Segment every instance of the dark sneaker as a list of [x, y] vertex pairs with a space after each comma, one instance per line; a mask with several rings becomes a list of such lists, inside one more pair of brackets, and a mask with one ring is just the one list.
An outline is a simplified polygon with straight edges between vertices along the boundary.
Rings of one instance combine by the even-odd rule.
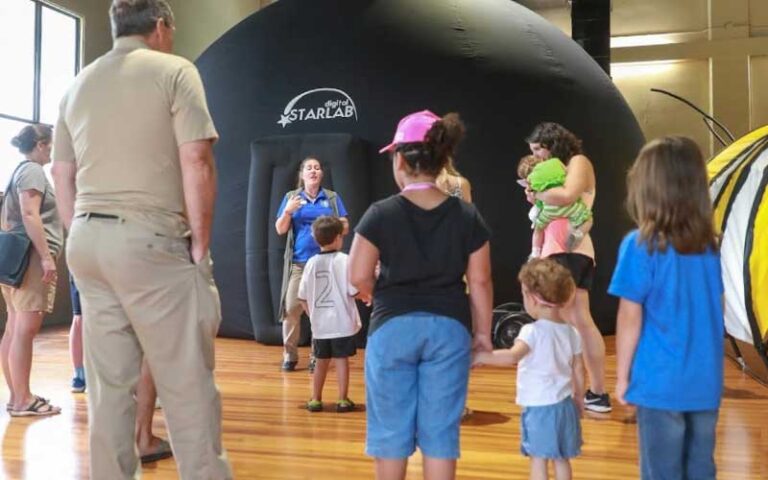
[[601, 413], [609, 413], [612, 409], [609, 395], [606, 393], [598, 395], [587, 389], [585, 396], [584, 403], [584, 409], [594, 412]]
[[319, 400], [312, 399], [306, 403], [306, 409], [311, 412], [320, 412], [323, 410], [323, 406], [321, 401]]
[[315, 370], [316, 364], [317, 361], [315, 357], [311, 357], [308, 366], [308, 370], [310, 374], [313, 374]]
[[354, 410], [355, 406], [354, 402], [348, 399], [339, 400], [336, 405], [336, 409], [337, 413], [345, 413], [350, 412]]
[[84, 379], [81, 379], [77, 377], [72, 378], [71, 387], [71, 392], [76, 393], [81, 393], [85, 392], [86, 388], [86, 384]]
[[281, 368], [282, 371], [287, 372], [294, 371], [296, 368], [297, 362], [295, 361], [284, 361]]

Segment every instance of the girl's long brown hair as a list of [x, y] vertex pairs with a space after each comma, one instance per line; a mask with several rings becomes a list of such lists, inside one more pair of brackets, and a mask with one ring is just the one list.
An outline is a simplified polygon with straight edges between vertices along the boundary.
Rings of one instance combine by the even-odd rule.
[[681, 254], [703, 253], [709, 249], [717, 249], [717, 236], [714, 228], [712, 203], [709, 194], [706, 166], [698, 146], [690, 138], [673, 136], [653, 140], [644, 146], [627, 176], [628, 195], [627, 200], [627, 209], [639, 228], [640, 240], [647, 243], [649, 251], [656, 250], [664, 251], [670, 245]]

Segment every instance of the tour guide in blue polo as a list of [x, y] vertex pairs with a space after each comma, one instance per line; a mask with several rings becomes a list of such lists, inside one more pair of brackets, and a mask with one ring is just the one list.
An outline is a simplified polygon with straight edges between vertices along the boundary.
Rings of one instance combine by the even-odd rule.
[[284, 356], [282, 367], [282, 371], [294, 371], [298, 360], [298, 343], [300, 335], [300, 322], [302, 307], [297, 297], [304, 266], [309, 259], [320, 251], [311, 233], [311, 225], [318, 216], [329, 215], [339, 217], [344, 224], [344, 235], [348, 232], [347, 212], [340, 197], [333, 191], [321, 188], [323, 173], [320, 161], [313, 157], [308, 157], [301, 162], [298, 175], [298, 189], [287, 192], [278, 211], [275, 226], [278, 235], [288, 234], [286, 245], [281, 293], [280, 316], [283, 327]]

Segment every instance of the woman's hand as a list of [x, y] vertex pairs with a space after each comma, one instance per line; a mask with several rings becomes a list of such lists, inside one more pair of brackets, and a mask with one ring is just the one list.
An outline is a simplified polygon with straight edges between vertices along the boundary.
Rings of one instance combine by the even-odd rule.
[[366, 306], [371, 307], [372, 305], [372, 294], [367, 294], [359, 293], [353, 297], [357, 299], [364, 303]]
[[52, 257], [50, 255], [41, 258], [41, 265], [43, 272], [42, 279], [43, 283], [52, 284], [56, 282], [57, 276], [57, 271], [56, 264]]
[[484, 352], [492, 352], [493, 348], [490, 333], [475, 333], [473, 339], [472, 349], [475, 353]]
[[593, 221], [589, 220], [578, 227], [574, 227], [569, 224], [568, 237], [567, 235], [566, 248], [567, 252], [573, 252], [581, 243], [585, 236], [591, 229]]
[[297, 194], [289, 199], [283, 212], [291, 215], [295, 212], [300, 208], [302, 204], [300, 195]]

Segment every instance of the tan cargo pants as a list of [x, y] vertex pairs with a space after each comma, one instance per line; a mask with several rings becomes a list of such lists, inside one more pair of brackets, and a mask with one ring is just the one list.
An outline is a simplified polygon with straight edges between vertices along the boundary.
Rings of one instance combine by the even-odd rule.
[[290, 278], [284, 301], [285, 303], [285, 314], [282, 325], [282, 331], [284, 347], [283, 362], [294, 362], [298, 361], [298, 344], [300, 339], [301, 329], [301, 319], [303, 311], [303, 307], [298, 299], [298, 292], [305, 265], [291, 265]]
[[156, 383], [158, 395], [163, 405], [171, 442], [181, 479], [219, 480], [233, 478], [221, 442], [221, 410], [220, 397], [214, 381], [214, 341], [220, 322], [220, 302], [213, 278], [210, 257], [195, 265], [190, 259], [187, 240], [174, 229], [158, 222], [157, 226], [120, 219], [80, 218], [73, 221], [67, 248], [68, 263], [80, 290], [84, 314], [83, 338], [89, 400], [90, 479], [116, 480], [139, 478], [140, 468], [134, 429], [136, 406], [133, 396], [139, 378], [142, 357], [146, 358]]

